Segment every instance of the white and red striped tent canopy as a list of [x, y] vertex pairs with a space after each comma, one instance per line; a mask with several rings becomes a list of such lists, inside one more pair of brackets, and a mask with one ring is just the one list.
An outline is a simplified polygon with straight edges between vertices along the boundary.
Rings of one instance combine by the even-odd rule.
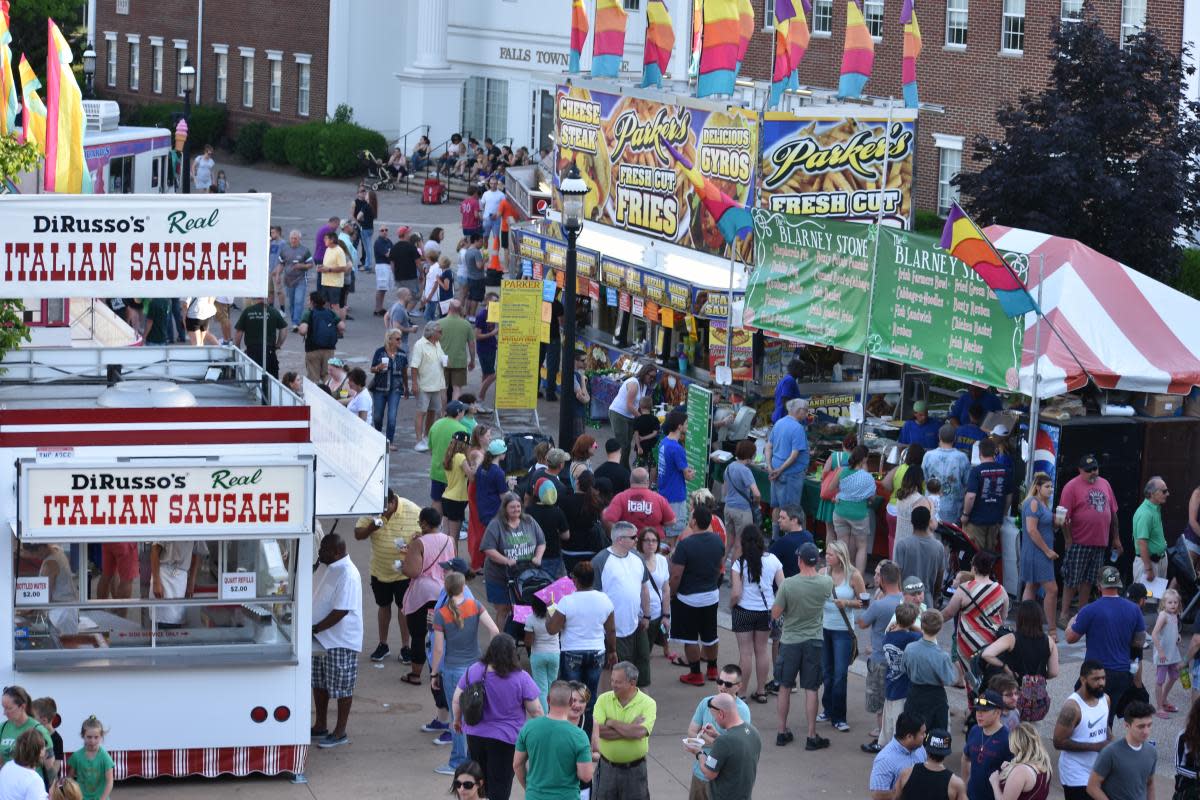
[[[1185, 394], [1200, 383], [1200, 302], [1144, 275], [1072, 239], [993, 224], [984, 231], [999, 250], [1029, 254], [1028, 286], [1034, 298], [1038, 299], [1038, 272], [1044, 256], [1041, 303], [1044, 313], [1062, 335], [1061, 341], [1045, 324], [1041, 326], [1039, 375], [1040, 395], [1045, 398], [1082, 388], [1089, 380], [1075, 359], [1082, 363], [1100, 388], [1159, 393]], [[1027, 314], [1019, 391], [1032, 397], [1037, 314]]]

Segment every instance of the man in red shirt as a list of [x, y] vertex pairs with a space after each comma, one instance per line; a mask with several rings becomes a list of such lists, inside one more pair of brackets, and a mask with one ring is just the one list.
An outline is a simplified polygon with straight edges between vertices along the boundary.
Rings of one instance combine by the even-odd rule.
[[640, 530], [648, 526], [654, 528], [662, 538], [665, 525], [675, 522], [676, 516], [669, 504], [662, 496], [649, 488], [649, 474], [647, 469], [639, 467], [631, 471], [630, 488], [616, 495], [601, 515], [607, 528], [611, 529], [614, 524], [620, 521], [630, 522]]
[[1108, 481], [1099, 476], [1099, 463], [1094, 455], [1088, 453], [1079, 462], [1079, 474], [1065, 485], [1060, 498], [1060, 505], [1066, 509], [1066, 518], [1063, 527], [1066, 552], [1062, 565], [1063, 590], [1059, 626], [1064, 628], [1070, 617], [1071, 603], [1079, 587], [1084, 587], [1080, 605], [1081, 610], [1104, 562], [1107, 546], [1113, 547], [1119, 555], [1122, 549], [1119, 536], [1115, 495]]
[[478, 198], [479, 192], [478, 187], [472, 186], [468, 188], [467, 196], [460, 202], [461, 225], [464, 236], [469, 242], [474, 234], [482, 235], [482, 209]]

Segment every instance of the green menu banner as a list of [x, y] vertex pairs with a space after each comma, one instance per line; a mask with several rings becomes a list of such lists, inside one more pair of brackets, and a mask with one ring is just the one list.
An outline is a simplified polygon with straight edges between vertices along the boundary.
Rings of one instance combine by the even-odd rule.
[[[870, 352], [873, 357], [902, 363], [959, 380], [1015, 389], [1024, 322], [1006, 317], [994, 296], [975, 272], [940, 248], [934, 237], [882, 226], [873, 285], [871, 269], [877, 226], [826, 220], [804, 219], [762, 209], [754, 209], [756, 268], [748, 280], [743, 324], [805, 342], [830, 346], [849, 352]], [[1028, 267], [1023, 255], [1005, 254], [1023, 280]]]
[[691, 481], [687, 481], [687, 489], [689, 493], [707, 485], [707, 479], [709, 471], [709, 454], [712, 414], [712, 392], [692, 382], [688, 387], [686, 406], [688, 419], [685, 446], [688, 463], [695, 473]]
[[873, 226], [789, 215], [754, 208], [755, 250], [756, 268], [748, 281], [743, 324], [803, 341], [830, 346], [846, 351], [861, 352], [866, 340], [870, 288]]

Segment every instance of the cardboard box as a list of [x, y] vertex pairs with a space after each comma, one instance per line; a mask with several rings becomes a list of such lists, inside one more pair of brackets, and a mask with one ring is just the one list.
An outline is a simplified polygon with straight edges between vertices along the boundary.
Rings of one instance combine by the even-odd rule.
[[1184, 416], [1193, 417], [1200, 417], [1200, 387], [1194, 387], [1191, 392], [1184, 400], [1183, 412]]
[[1161, 394], [1153, 394], [1147, 393], [1141, 403], [1134, 405], [1140, 416], [1160, 418], [1178, 416], [1182, 414], [1184, 397], [1179, 395]]

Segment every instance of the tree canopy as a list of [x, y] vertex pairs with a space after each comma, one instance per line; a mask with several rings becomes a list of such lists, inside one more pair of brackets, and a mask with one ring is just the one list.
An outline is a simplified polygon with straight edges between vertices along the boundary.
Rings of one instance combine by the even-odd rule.
[[995, 222], [1073, 238], [1156, 279], [1171, 282], [1179, 267], [1183, 246], [1181, 235], [1195, 231], [1200, 220], [1200, 181], [1195, 180], [1200, 160], [1200, 106], [1184, 99], [1184, 80], [1195, 70], [1154, 31], [1146, 30], [1122, 43], [1107, 34], [1095, 16], [1056, 28], [1051, 34], [1053, 67], [1047, 87], [1039, 94], [1023, 93], [1018, 102], [997, 112], [996, 118], [1003, 131], [1002, 139], [975, 136], [972, 159], [986, 164], [978, 173], [962, 173], [957, 179], [967, 208], [983, 225]]
[[13, 40], [11, 44], [14, 68], [23, 52], [30, 65], [45, 83], [47, 48], [47, 19], [52, 18], [69, 41], [74, 55], [76, 71], [81, 74], [82, 64], [82, 54], [86, 48], [86, 32], [79, 29], [82, 23], [81, 10], [84, 6], [77, 0], [21, 0], [10, 3], [10, 24]]

